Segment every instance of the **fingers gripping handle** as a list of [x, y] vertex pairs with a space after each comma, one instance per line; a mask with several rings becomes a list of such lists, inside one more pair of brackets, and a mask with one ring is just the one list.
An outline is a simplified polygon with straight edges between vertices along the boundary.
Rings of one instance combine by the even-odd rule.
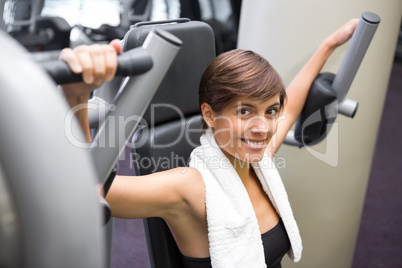
[[379, 24], [381, 20], [377, 14], [370, 12], [364, 12], [361, 16], [360, 20], [350, 41], [350, 43], [333, 82], [332, 87], [337, 94], [339, 104], [338, 109], [340, 114], [353, 118], [358, 108], [358, 103], [355, 101], [347, 99], [346, 96], [357, 72], [359, 67], [368, 48]]
[[[146, 72], [152, 68], [153, 64], [152, 58], [147, 50], [141, 47], [127, 51], [117, 57], [117, 65], [116, 76], [127, 76], [138, 75]], [[39, 63], [41, 66], [48, 74], [53, 80], [57, 84], [65, 84], [83, 81], [81, 74], [76, 74], [71, 71], [66, 62], [59, 60], [54, 60], [56, 61], [51, 61]]]
[[340, 102], [344, 100], [357, 72], [360, 65], [372, 39], [380, 22], [380, 17], [374, 13], [368, 12], [363, 13], [357, 26], [350, 41], [350, 43], [343, 59], [341, 63], [332, 85], [333, 88], [337, 94], [338, 99]]

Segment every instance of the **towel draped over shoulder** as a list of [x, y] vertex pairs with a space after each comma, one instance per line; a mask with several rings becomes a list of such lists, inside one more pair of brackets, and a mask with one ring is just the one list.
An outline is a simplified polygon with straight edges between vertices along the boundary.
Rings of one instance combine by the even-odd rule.
[[[206, 209], [208, 228], [209, 249], [213, 268], [240, 267], [248, 267], [253, 268], [266, 267], [263, 245], [257, 219], [251, 201], [243, 184], [234, 167], [218, 146], [210, 128], [201, 137], [201, 146], [195, 148], [191, 154], [189, 166], [199, 170], [203, 178], [206, 189]], [[273, 161], [265, 154], [260, 162], [251, 164], [260, 181], [263, 188], [284, 223], [291, 245], [288, 254], [293, 261], [297, 262], [301, 259], [302, 246], [300, 234], [289, 203], [287, 194], [280, 176]]]

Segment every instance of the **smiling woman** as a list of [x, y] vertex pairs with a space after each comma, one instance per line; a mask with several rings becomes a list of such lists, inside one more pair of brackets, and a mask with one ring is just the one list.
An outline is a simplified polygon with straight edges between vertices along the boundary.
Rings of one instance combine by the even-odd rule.
[[201, 106], [211, 116], [208, 125], [214, 129], [215, 137], [221, 148], [223, 148], [226, 156], [233, 161], [237, 159], [248, 162], [257, 162], [261, 160], [267, 146], [276, 132], [277, 126], [278, 113], [281, 107], [278, 94], [266, 100], [256, 100], [245, 98], [241, 98], [234, 101], [226, 108], [219, 113], [215, 113], [206, 103]]
[[[166, 222], [182, 255], [184, 267], [281, 267], [281, 259], [287, 252], [293, 261], [298, 261], [301, 257], [302, 248], [300, 235], [282, 181], [272, 158], [281, 145], [287, 132], [293, 124], [300, 113], [312, 82], [331, 53], [350, 38], [358, 20], [351, 20], [327, 38], [297, 76], [286, 93], [281, 78], [271, 65], [263, 58], [252, 51], [234, 50], [217, 56], [207, 68], [201, 80], [199, 91], [199, 102], [204, 120], [200, 146], [194, 150], [188, 167], [174, 169], [142, 176], [116, 177], [106, 197], [114, 217], [125, 218], [160, 217]], [[281, 129], [276, 129], [281, 111], [287, 117], [281, 121]], [[271, 230], [281, 234], [275, 238], [263, 234]], [[86, 84], [74, 85], [85, 91]], [[82, 48], [90, 53], [93, 47], [88, 46]], [[91, 56], [86, 60], [94, 60]], [[269, 257], [275, 256], [274, 260]]]

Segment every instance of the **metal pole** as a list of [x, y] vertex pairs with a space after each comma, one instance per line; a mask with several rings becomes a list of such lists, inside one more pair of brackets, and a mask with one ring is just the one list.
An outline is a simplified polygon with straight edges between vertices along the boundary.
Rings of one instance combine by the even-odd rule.
[[121, 153], [124, 151], [127, 141], [132, 135], [156, 91], [174, 59], [180, 49], [182, 42], [178, 38], [167, 32], [159, 29], [155, 29], [148, 34], [143, 46], [150, 54], [154, 63], [152, 69], [146, 73], [129, 79], [124, 88], [117, 97], [113, 107], [108, 114], [106, 120], [100, 128], [93, 141], [90, 148], [96, 170], [98, 171], [98, 178], [100, 183], [104, 183], [115, 166]]

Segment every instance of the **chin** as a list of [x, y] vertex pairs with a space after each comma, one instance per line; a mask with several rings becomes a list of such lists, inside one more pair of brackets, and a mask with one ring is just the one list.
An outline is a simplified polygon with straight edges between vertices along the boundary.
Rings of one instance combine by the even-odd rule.
[[264, 152], [260, 152], [262, 153], [251, 153], [253, 154], [248, 153], [236, 156], [238, 159], [244, 162], [251, 163], [256, 163], [260, 162], [263, 158], [264, 156]]

